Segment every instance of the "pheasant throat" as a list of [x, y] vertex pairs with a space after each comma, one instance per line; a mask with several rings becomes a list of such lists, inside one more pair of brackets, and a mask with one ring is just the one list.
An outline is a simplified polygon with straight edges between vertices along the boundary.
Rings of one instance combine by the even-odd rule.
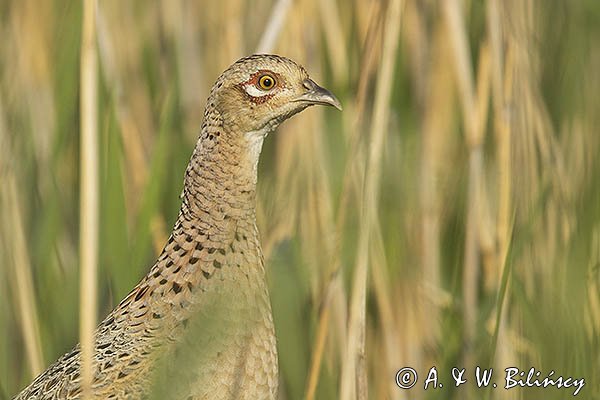
[[227, 217], [236, 218], [249, 218], [254, 219], [258, 163], [264, 139], [268, 132], [266, 128], [262, 130], [239, 133], [235, 134], [227, 132], [226, 128], [221, 126], [217, 133], [201, 135], [185, 173], [182, 210], [207, 215], [214, 218], [218, 221]]
[[264, 140], [270, 131], [266, 127], [261, 130], [247, 132], [243, 135], [247, 144], [246, 156], [248, 161], [251, 166], [252, 175], [252, 179], [255, 185], [257, 184], [258, 166], [259, 158], [261, 153]]

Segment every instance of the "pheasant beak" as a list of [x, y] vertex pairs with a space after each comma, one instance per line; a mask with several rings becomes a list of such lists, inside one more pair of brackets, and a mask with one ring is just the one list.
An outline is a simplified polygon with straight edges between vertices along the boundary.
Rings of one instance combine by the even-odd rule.
[[320, 86], [310, 79], [305, 79], [303, 82], [303, 86], [307, 91], [292, 101], [297, 102], [302, 102], [307, 103], [310, 105], [328, 105], [332, 106], [341, 111], [342, 110], [342, 106], [339, 100], [328, 90]]

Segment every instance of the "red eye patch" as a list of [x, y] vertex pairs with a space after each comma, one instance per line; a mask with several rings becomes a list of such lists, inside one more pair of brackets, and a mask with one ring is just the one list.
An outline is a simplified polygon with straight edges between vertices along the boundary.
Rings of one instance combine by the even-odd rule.
[[272, 90], [280, 86], [281, 81], [279, 75], [269, 70], [260, 70], [251, 75], [251, 76], [248, 80], [237, 85], [249, 100], [256, 104], [261, 104], [273, 97], [276, 93]]

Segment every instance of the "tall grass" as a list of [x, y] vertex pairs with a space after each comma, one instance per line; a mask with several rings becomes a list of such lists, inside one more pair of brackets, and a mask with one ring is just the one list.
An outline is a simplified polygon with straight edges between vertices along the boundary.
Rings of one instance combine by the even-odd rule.
[[[258, 221], [265, 253], [280, 354], [280, 399], [330, 399], [567, 398], [573, 393], [567, 389], [501, 388], [503, 369], [512, 366], [586, 379], [580, 398], [596, 398], [600, 392], [600, 238], [600, 104], [596, 99], [600, 88], [600, 6], [595, 0], [384, 1], [325, 1], [225, 0], [218, 2], [99, 1], [96, 20], [97, 51], [83, 52], [83, 2], [22, 0], [0, 3], [0, 218], [0, 330], [0, 397], [10, 397], [80, 339], [79, 322], [87, 318], [85, 333], [135, 285], [162, 248], [178, 210], [184, 168], [196, 139], [208, 90], [220, 72], [239, 57], [257, 51], [273, 51], [300, 61], [317, 81], [342, 99], [343, 113], [315, 107], [288, 121], [265, 143], [259, 170]], [[78, 111], [87, 91], [80, 80], [81, 57], [98, 56], [97, 122], [89, 122], [98, 134], [98, 235], [98, 271], [85, 275], [80, 235], [90, 221], [85, 210], [88, 177], [79, 159], [89, 160], [78, 127], [90, 113]], [[452, 367], [465, 367], [469, 375], [477, 365], [496, 370], [499, 389], [477, 389], [472, 381], [456, 389], [449, 374]], [[411, 390], [401, 390], [394, 382], [394, 373], [405, 365], [417, 369], [421, 381]], [[436, 365], [443, 388], [423, 391], [423, 378]], [[86, 275], [98, 290], [96, 306], [93, 294], [79, 295], [79, 280]]]
[[94, 374], [93, 356], [95, 344], [94, 333], [97, 320], [97, 288], [99, 213], [99, 166], [98, 133], [98, 77], [97, 54], [96, 17], [97, 2], [93, 0], [87, 0], [83, 6], [81, 59], [80, 66], [80, 122], [81, 126], [80, 153], [80, 233], [79, 237], [80, 263], [80, 324], [79, 331], [81, 351], [81, 367], [82, 393], [85, 400], [94, 397], [91, 390]]

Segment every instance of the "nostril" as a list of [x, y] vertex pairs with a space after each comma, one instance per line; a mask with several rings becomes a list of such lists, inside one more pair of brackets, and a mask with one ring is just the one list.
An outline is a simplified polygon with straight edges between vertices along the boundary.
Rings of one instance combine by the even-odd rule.
[[315, 83], [310, 79], [306, 79], [303, 81], [303, 85], [307, 90], [311, 90], [315, 88]]

